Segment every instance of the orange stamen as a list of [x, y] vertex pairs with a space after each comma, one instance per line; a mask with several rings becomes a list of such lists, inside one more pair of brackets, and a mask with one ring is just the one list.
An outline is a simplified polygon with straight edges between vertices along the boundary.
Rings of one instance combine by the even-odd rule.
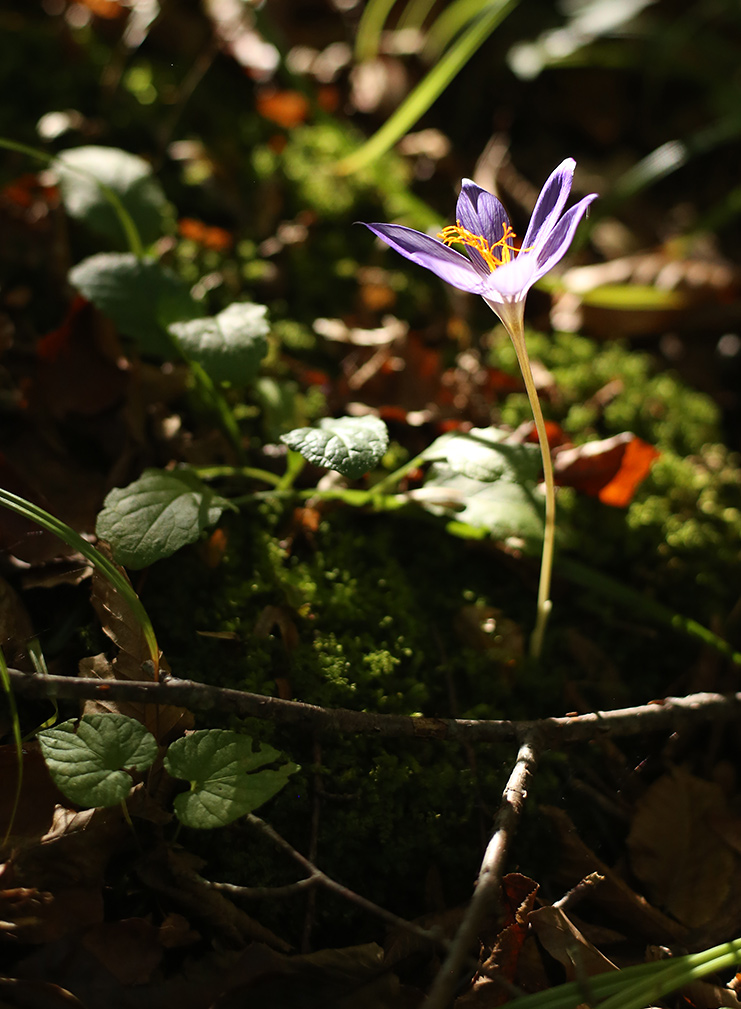
[[[437, 236], [444, 244], [449, 245], [459, 243], [474, 249], [479, 253], [491, 271], [511, 261], [519, 251], [512, 242], [516, 237], [513, 228], [508, 224], [503, 224], [503, 237], [491, 245], [483, 236], [477, 235], [469, 231], [458, 221], [456, 225], [452, 225], [445, 228]], [[499, 255], [495, 254], [494, 250], [500, 250]]]

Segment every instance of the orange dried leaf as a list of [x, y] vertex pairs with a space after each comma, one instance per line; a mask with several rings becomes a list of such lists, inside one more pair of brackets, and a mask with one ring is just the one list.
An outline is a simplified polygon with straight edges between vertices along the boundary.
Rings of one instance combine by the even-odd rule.
[[103, 19], [111, 20], [116, 19], [125, 15], [126, 10], [118, 0], [77, 0], [84, 6], [88, 8], [94, 15]]
[[182, 237], [193, 241], [213, 251], [222, 252], [230, 249], [233, 243], [233, 239], [230, 233], [224, 229], [216, 226], [210, 226], [196, 219], [190, 218], [183, 218], [178, 221], [178, 232]]
[[603, 487], [599, 493], [599, 498], [603, 503], [618, 507], [627, 507], [632, 500], [636, 489], [648, 474], [654, 462], [661, 454], [652, 446], [636, 437], [627, 444], [624, 452], [619, 470], [610, 482]]
[[264, 89], [258, 93], [256, 100], [256, 110], [260, 116], [286, 129], [293, 129], [306, 121], [309, 111], [309, 103], [307, 97], [300, 92], [293, 90]]
[[554, 471], [558, 484], [573, 487], [582, 493], [599, 498], [603, 503], [618, 507], [627, 507], [632, 500], [636, 489], [648, 473], [659, 452], [652, 446], [627, 431], [612, 438], [573, 447], [564, 447], [554, 455]]

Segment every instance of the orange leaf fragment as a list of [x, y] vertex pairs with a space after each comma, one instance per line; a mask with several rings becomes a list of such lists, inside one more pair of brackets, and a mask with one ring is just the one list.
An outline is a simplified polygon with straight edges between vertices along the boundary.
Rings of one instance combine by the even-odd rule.
[[206, 248], [219, 252], [228, 250], [233, 245], [233, 239], [230, 233], [224, 229], [216, 226], [209, 226], [196, 219], [188, 218], [182, 218], [178, 223], [178, 231], [181, 236], [196, 242]]
[[653, 463], [660, 454], [655, 448], [628, 431], [612, 438], [572, 447], [564, 447], [554, 455], [554, 473], [559, 484], [573, 487], [582, 493], [599, 498], [604, 503], [616, 507], [627, 507], [633, 499], [636, 489], [647, 475]]
[[112, 20], [123, 16], [126, 12], [119, 0], [78, 0], [96, 16], [103, 19]]
[[600, 490], [598, 497], [603, 503], [618, 507], [627, 507], [632, 500], [636, 489], [648, 474], [653, 463], [661, 455], [656, 448], [636, 437], [626, 445], [620, 467], [614, 478]]
[[279, 90], [271, 88], [259, 92], [256, 99], [256, 110], [260, 116], [286, 129], [293, 129], [306, 121], [309, 111], [309, 102], [305, 95], [295, 90]]

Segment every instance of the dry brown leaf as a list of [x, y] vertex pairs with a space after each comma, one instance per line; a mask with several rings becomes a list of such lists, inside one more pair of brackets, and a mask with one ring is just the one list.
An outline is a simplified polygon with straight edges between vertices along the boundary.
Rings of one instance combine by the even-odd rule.
[[43, 981], [15, 978], [0, 978], [0, 1004], [4, 1009], [17, 1006], [26, 1009], [86, 1009], [85, 1005], [67, 990], [55, 984]]
[[739, 865], [739, 858], [709, 825], [709, 821], [726, 811], [726, 799], [720, 786], [700, 779], [678, 767], [655, 782], [637, 803], [628, 841], [632, 869], [646, 887], [651, 899], [689, 927], [697, 927], [710, 921], [724, 903]]
[[[96, 570], [93, 575], [91, 602], [101, 621], [102, 629], [119, 649], [117, 657], [110, 661], [102, 654], [84, 659], [79, 664], [80, 675], [110, 680], [153, 680], [154, 676], [148, 644], [141, 627], [126, 603], [112, 584]], [[113, 711], [140, 720], [160, 742], [194, 725], [192, 713], [183, 708], [171, 706], [102, 700], [87, 701], [83, 709], [84, 713]], [[160, 656], [160, 673], [168, 671], [164, 658]], [[105, 550], [104, 545], [99, 545], [99, 549]]]
[[582, 493], [599, 498], [603, 503], [618, 507], [626, 507], [632, 500], [636, 489], [648, 474], [659, 453], [655, 448], [628, 431], [608, 439], [586, 443], [578, 446], [562, 446], [553, 453], [554, 476], [559, 484], [573, 487]]
[[26, 653], [27, 643], [34, 635], [33, 627], [29, 616], [19, 596], [12, 587], [5, 579], [0, 577], [0, 644], [8, 664], [24, 669], [31, 669], [30, 664]]
[[[15, 848], [28, 840], [38, 841], [50, 829], [57, 804], [64, 801], [63, 796], [53, 783], [36, 742], [25, 744], [23, 748], [23, 775], [20, 799], [13, 821], [11, 839]], [[15, 800], [16, 776], [18, 772], [15, 745], [10, 744], [0, 747], [0, 832], [4, 833], [13, 811]]]
[[162, 959], [163, 951], [158, 928], [143, 918], [132, 918], [114, 922], [107, 922], [87, 931], [82, 939], [82, 943], [122, 985], [141, 985], [149, 982]]
[[642, 942], [652, 942], [665, 945], [680, 939], [686, 935], [686, 928], [654, 907], [643, 897], [638, 894], [615, 872], [598, 858], [580, 838], [574, 825], [566, 813], [556, 807], [541, 807], [541, 811], [547, 816], [554, 830], [554, 841], [560, 842], [554, 861], [556, 868], [556, 882], [565, 889], [571, 889], [591, 873], [598, 872], [605, 880], [591, 889], [587, 899], [592, 906], [596, 906], [608, 920], [620, 923], [625, 929], [626, 934]]
[[560, 908], [548, 906], [530, 912], [529, 921], [543, 947], [556, 960], [565, 967], [567, 980], [575, 980], [584, 975], [589, 976], [619, 969], [598, 950], [580, 931]]

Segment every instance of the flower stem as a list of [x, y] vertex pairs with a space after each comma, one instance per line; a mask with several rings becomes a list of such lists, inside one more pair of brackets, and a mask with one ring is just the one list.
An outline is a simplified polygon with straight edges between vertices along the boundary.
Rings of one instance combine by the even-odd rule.
[[534, 420], [542, 457], [545, 487], [545, 522], [537, 605], [536, 623], [530, 642], [530, 653], [533, 658], [540, 658], [546, 626], [552, 606], [550, 591], [555, 541], [555, 489], [552, 460], [543, 416], [531, 368], [524, 335], [524, 324], [518, 319], [515, 325], [511, 323], [506, 327], [512, 340], [525, 385]]

